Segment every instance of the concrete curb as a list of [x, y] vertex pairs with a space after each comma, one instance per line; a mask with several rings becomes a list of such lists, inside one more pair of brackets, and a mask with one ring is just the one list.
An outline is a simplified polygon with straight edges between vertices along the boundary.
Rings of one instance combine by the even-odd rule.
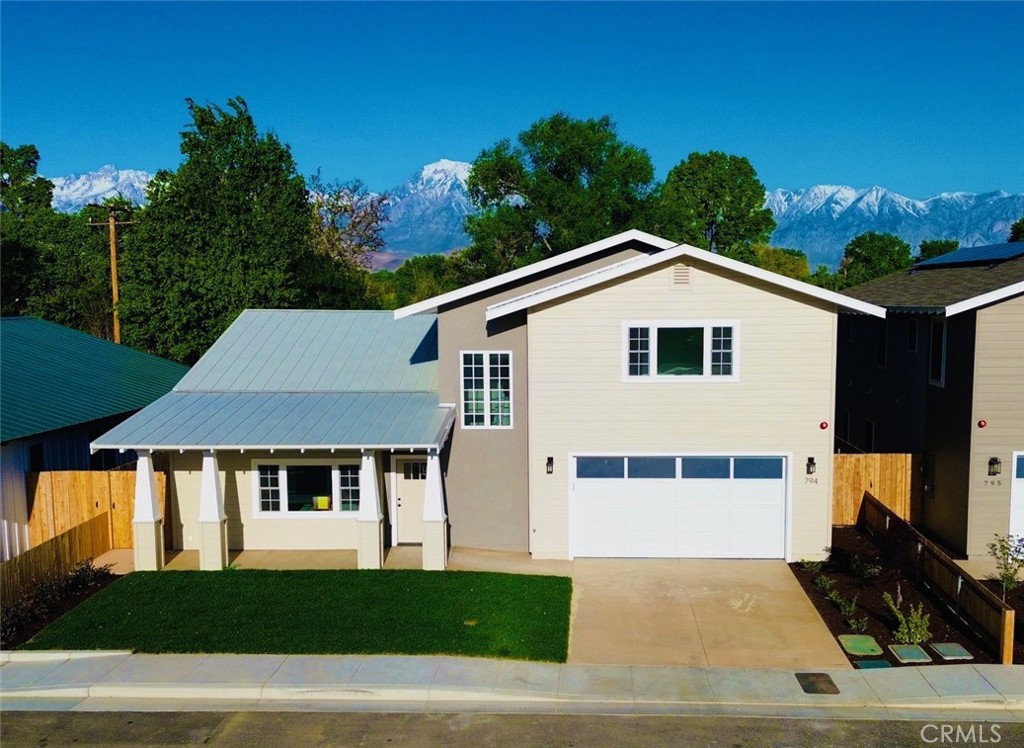
[[52, 650], [18, 650], [16, 651], [0, 651], [0, 663], [15, 662], [34, 662], [57, 661], [113, 656], [126, 656], [134, 653], [130, 650], [68, 650], [64, 651]]

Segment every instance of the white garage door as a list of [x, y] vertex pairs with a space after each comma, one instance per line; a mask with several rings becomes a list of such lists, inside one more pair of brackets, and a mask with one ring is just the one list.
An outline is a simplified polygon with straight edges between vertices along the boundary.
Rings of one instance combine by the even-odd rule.
[[786, 460], [777, 456], [609, 456], [575, 456], [570, 493], [570, 540], [573, 557], [783, 558], [785, 553]]

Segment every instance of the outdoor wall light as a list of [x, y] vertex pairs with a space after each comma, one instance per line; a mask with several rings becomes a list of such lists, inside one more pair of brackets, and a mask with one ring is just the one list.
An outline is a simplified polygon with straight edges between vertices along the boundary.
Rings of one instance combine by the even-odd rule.
[[546, 461], [546, 474], [553, 474], [554, 464], [553, 457], [549, 456]]
[[1001, 459], [998, 457], [991, 457], [988, 462], [988, 476], [996, 476], [1001, 474], [1002, 466]]
[[815, 474], [816, 470], [816, 465], [814, 457], [808, 457], [806, 465], [806, 471], [807, 475], [811, 475]]

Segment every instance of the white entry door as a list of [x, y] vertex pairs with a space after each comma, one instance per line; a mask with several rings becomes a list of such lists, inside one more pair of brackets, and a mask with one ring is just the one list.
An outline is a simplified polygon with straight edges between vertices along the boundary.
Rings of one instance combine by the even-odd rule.
[[1024, 536], [1024, 452], [1014, 452], [1011, 473], [1012, 480], [1011, 485], [1010, 518], [1009, 535]]
[[772, 558], [785, 557], [786, 459], [780, 456], [683, 456], [575, 456], [570, 499], [570, 544], [573, 557]]
[[423, 526], [422, 522], [425, 493], [427, 463], [425, 459], [405, 458], [397, 458], [395, 462], [397, 475], [396, 506], [397, 542], [415, 544], [423, 542]]

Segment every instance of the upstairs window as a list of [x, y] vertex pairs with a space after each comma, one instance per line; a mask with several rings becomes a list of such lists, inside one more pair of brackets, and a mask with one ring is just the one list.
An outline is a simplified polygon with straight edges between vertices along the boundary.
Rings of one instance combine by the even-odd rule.
[[464, 428], [512, 428], [512, 385], [511, 352], [462, 352], [462, 424]]
[[945, 382], [946, 350], [946, 319], [942, 317], [932, 317], [930, 329], [929, 374], [929, 382], [934, 385], [944, 386]]
[[624, 325], [624, 375], [627, 380], [715, 379], [733, 379], [737, 378], [736, 355], [736, 342], [737, 324], [733, 322], [718, 322], [661, 321], [657, 322], [629, 322]]

